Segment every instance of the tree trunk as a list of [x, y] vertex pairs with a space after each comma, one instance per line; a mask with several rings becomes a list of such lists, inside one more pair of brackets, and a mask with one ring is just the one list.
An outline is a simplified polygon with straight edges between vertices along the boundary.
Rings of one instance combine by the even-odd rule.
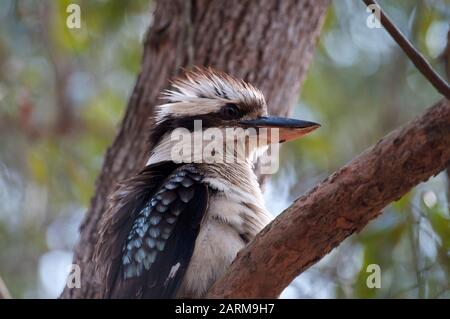
[[145, 42], [141, 70], [118, 133], [112, 145], [107, 151], [101, 173], [97, 180], [95, 195], [81, 227], [81, 236], [74, 253], [74, 263], [81, 267], [81, 288], [75, 289], [64, 288], [61, 298], [97, 298], [98, 285], [91, 260], [97, 237], [97, 224], [104, 211], [107, 197], [117, 181], [130, 176], [143, 167], [149, 151], [146, 146], [148, 129], [152, 122], [147, 119], [152, 115], [153, 105], [157, 104], [160, 91], [167, 87], [169, 79], [180, 72], [181, 68], [195, 65], [210, 66], [246, 80], [258, 87], [264, 92], [269, 106], [269, 112], [278, 115], [288, 115], [297, 98], [302, 80], [305, 76], [326, 11], [329, 0], [267, 0], [263, 1], [241, 0], [225, 1], [221, 0], [157, 1], [154, 17], [154, 23], [148, 31]]

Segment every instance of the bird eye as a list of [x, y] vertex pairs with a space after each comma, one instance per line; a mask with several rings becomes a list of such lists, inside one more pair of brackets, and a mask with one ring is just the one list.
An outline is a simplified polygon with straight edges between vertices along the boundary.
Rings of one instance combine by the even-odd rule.
[[230, 119], [234, 119], [238, 117], [239, 115], [239, 110], [237, 105], [233, 104], [227, 104], [221, 109], [221, 113], [224, 118]]

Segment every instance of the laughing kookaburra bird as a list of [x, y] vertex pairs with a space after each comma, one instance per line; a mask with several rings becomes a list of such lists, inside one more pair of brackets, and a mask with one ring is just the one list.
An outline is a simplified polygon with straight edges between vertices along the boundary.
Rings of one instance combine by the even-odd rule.
[[[262, 195], [253, 167], [254, 156], [269, 143], [282, 142], [300, 137], [320, 126], [312, 122], [268, 116], [266, 102], [262, 93], [252, 85], [223, 73], [209, 69], [198, 68], [173, 81], [170, 89], [163, 93], [164, 104], [157, 106], [150, 138], [151, 152], [146, 166], [135, 176], [121, 183], [110, 198], [108, 208], [101, 220], [100, 232], [94, 260], [102, 289], [101, 294], [105, 298], [203, 298], [211, 286], [227, 269], [239, 251], [261, 230], [268, 224], [271, 218], [265, 207]], [[267, 143], [249, 143], [251, 136], [261, 137], [262, 132], [267, 135]], [[252, 134], [229, 134], [230, 129], [251, 130]], [[214, 132], [215, 147], [207, 147], [213, 140], [207, 130]], [[271, 138], [271, 132], [278, 131], [278, 139]], [[173, 133], [177, 130], [185, 136]]]

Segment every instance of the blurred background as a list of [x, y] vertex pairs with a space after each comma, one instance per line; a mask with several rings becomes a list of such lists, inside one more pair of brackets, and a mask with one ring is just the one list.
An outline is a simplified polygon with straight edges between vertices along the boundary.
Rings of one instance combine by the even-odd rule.
[[[104, 152], [113, 139], [139, 69], [143, 35], [151, 22], [152, 3], [148, 0], [118, 1], [61, 1], [3, 0], [0, 5], [0, 274], [14, 298], [56, 298], [62, 290], [72, 257], [72, 249], [78, 237], [78, 227], [93, 195], [95, 179], [101, 167]], [[409, 61], [383, 29], [370, 29], [366, 27], [367, 11], [360, 0], [340, 0], [332, 3], [305, 83], [293, 115], [322, 123], [322, 128], [307, 138], [283, 145], [280, 170], [266, 187], [265, 198], [270, 211], [277, 215], [296, 198], [393, 129], [413, 118], [441, 98]], [[282, 294], [287, 298], [450, 298], [450, 224], [449, 203], [450, 185], [444, 172], [414, 189], [400, 200], [386, 208], [384, 214], [370, 224], [360, 233], [348, 239], [330, 254], [296, 279]], [[446, 73], [441, 54], [445, 49], [450, 18], [450, 2], [446, 0], [387, 0], [379, 2], [399, 27], [442, 75]], [[68, 3], [81, 3], [82, 28], [69, 30], [65, 25]], [[369, 289], [366, 284], [368, 264], [378, 264], [382, 272], [380, 289]]]

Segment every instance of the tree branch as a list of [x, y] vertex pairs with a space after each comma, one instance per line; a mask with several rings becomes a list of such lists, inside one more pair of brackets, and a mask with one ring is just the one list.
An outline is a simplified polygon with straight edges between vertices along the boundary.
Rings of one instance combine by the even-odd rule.
[[208, 296], [214, 298], [276, 298], [293, 279], [328, 253], [350, 235], [361, 230], [371, 220], [378, 216], [385, 206], [398, 199], [416, 185], [441, 171], [450, 164], [450, 100], [442, 100], [429, 109], [425, 113], [402, 128], [396, 130], [384, 138], [318, 185], [308, 193], [298, 199], [261, 232], [246, 248], [241, 251], [227, 272], [213, 287]]
[[432, 67], [422, 54], [416, 50], [412, 44], [401, 32], [384, 12], [379, 4], [373, 0], [362, 0], [367, 6], [374, 5], [378, 6], [380, 13], [380, 21], [383, 26], [405, 53], [416, 67], [428, 80], [436, 89], [436, 90], [442, 94], [448, 99], [450, 99], [450, 88], [448, 84]]
[[[447, 80], [450, 79], [450, 29], [447, 33], [446, 46], [445, 48], [439, 57], [439, 60], [443, 62], [445, 68], [446, 76]], [[446, 168], [447, 182], [447, 193], [446, 191], [447, 197], [447, 201], [450, 202], [450, 166]]]

